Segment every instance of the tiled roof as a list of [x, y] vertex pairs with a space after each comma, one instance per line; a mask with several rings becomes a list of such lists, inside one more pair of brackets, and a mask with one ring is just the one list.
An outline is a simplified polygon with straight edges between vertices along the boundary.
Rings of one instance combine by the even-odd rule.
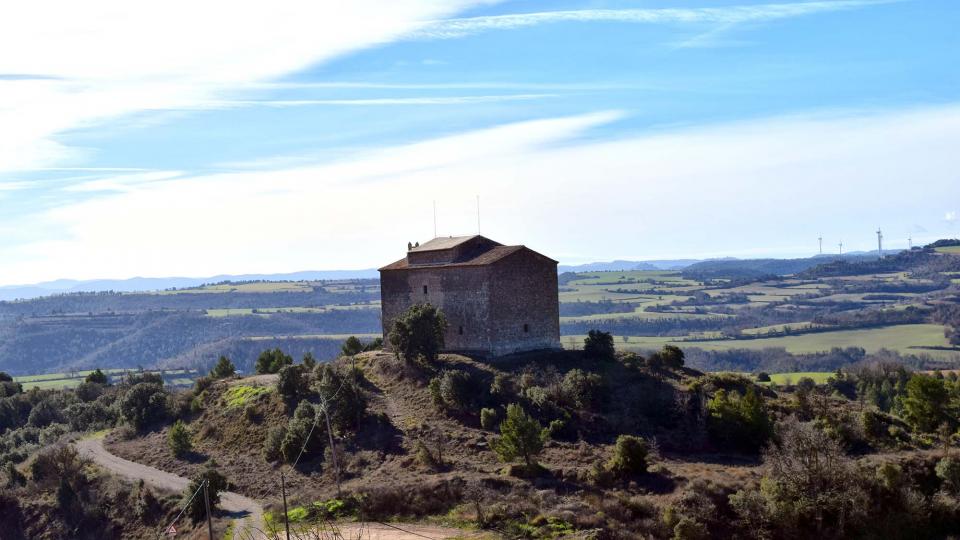
[[444, 250], [453, 248], [480, 235], [471, 235], [469, 236], [460, 236], [438, 237], [426, 242], [422, 245], [413, 248], [408, 251], [412, 252], [420, 252]]
[[[380, 269], [381, 271], [386, 270], [399, 270], [415, 268], [465, 267], [476, 266], [482, 266], [494, 263], [518, 251], [528, 249], [525, 246], [519, 245], [517, 246], [497, 246], [485, 251], [468, 253], [463, 257], [451, 262], [443, 262], [416, 264], [412, 264], [405, 258], [395, 262]], [[419, 247], [421, 248], [427, 246], [429, 242]], [[444, 248], [434, 248], [437, 249], [446, 249]]]

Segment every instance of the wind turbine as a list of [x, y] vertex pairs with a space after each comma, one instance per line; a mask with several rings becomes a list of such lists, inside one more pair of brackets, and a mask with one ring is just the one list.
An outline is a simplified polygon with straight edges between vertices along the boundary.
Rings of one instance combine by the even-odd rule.
[[842, 258], [843, 251], [842, 250], [843, 246], [843, 242], [842, 241], [838, 244], [839, 248], [839, 258], [843, 259]]
[[822, 239], [823, 241], [822, 235], [820, 236], [818, 236], [819, 250], [819, 254], [821, 255], [823, 254], [822, 247]]
[[908, 236], [908, 246], [911, 251], [913, 246], [912, 243], [912, 235]]
[[878, 252], [879, 258], [883, 259], [882, 241], [883, 237], [881, 229], [878, 226], [878, 230], [876, 232], [878, 240]]

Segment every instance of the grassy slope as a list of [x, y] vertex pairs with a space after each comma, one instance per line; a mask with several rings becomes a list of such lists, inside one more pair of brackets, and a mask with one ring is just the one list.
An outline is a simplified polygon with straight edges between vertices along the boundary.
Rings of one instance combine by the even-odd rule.
[[[366, 353], [356, 359], [365, 376], [369, 408], [358, 435], [340, 439], [337, 444], [344, 475], [344, 492], [374, 492], [377, 497], [398, 498], [400, 517], [445, 513], [445, 491], [464, 482], [497, 486], [503, 501], [527, 505], [535, 496], [531, 482], [503, 475], [504, 465], [489, 448], [494, 434], [480, 428], [476, 411], [454, 419], [436, 408], [426, 387], [426, 378], [406, 374], [390, 354]], [[127, 441], [108, 437], [108, 447], [117, 455], [190, 477], [200, 471], [205, 460], [212, 457], [240, 493], [270, 501], [276, 511], [279, 466], [265, 462], [260, 454], [268, 428], [285, 423], [284, 406], [272, 389], [275, 378], [269, 375], [216, 383], [208, 389], [203, 412], [188, 423], [196, 443], [196, 454], [187, 460], [175, 460], [166, 449], [164, 428]], [[605, 415], [582, 419], [582, 441], [549, 441], [540, 462], [554, 473], [546, 484], [576, 490], [593, 465], [608, 460], [614, 440], [627, 423], [639, 427], [638, 433], [657, 437], [663, 449], [690, 442], [679, 426], [659, 427], [636, 421], [636, 412], [626, 410], [628, 397], [647, 393], [647, 389], [679, 383], [643, 375], [613, 362], [592, 366], [612, 381], [611, 395], [616, 395]], [[705, 474], [723, 484], [739, 486], [760, 476], [756, 464], [717, 463], [715, 458], [702, 462], [666, 458], [662, 460], [663, 476], [656, 476], [671, 487], [660, 486], [643, 496], [655, 501], [667, 500], [692, 477]], [[286, 469], [291, 508], [333, 498], [337, 492], [329, 456], [306, 456], [299, 470]], [[469, 371], [487, 387], [498, 372], [518, 381], [523, 372], [543, 374], [545, 364], [536, 357], [487, 365], [455, 354], [442, 357], [442, 368]], [[435, 452], [438, 433], [442, 433], [444, 466], [435, 471], [416, 460], [417, 446], [421, 441]], [[577, 366], [592, 368], [576, 352], [555, 354], [550, 361], [561, 373]], [[575, 503], [580, 506], [601, 502], [590, 498]], [[249, 417], [243, 411], [251, 406], [256, 413]], [[591, 516], [601, 509], [596, 509], [582, 511]]]

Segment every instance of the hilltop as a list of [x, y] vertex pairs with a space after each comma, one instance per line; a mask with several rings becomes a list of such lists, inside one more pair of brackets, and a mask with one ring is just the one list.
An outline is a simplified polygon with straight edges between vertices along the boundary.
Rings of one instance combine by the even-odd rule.
[[[706, 373], [687, 367], [684, 351], [669, 346], [647, 356], [614, 351], [611, 336], [595, 332], [580, 350], [530, 353], [488, 361], [453, 354], [405, 359], [378, 349], [342, 357], [330, 363], [296, 362], [276, 350], [262, 356], [256, 376], [231, 375], [229, 361], [186, 391], [164, 387], [158, 374], [131, 375], [113, 386], [92, 379], [75, 389], [21, 391], [15, 382], [0, 382], [0, 461], [17, 504], [6, 518], [22, 524], [29, 513], [49, 508], [48, 530], [64, 531], [83, 523], [62, 510], [66, 504], [93, 509], [104, 492], [85, 488], [105, 482], [103, 472], [63, 452], [62, 440], [74, 434], [110, 428], [104, 447], [118, 457], [192, 480], [215, 471], [228, 489], [253, 499], [264, 508], [263, 525], [278, 531], [284, 521], [278, 475], [285, 473], [289, 520], [301, 531], [334, 520], [426, 522], [494, 537], [706, 538], [780, 538], [873, 536], [908, 538], [920, 531], [930, 538], [959, 533], [960, 484], [951, 455], [956, 439], [960, 384], [955, 373], [925, 375], [888, 363], [865, 363], [823, 378], [770, 382], [767, 374]], [[83, 510], [90, 523], [109, 521], [113, 537], [171, 520], [188, 496], [124, 484], [122, 498], [149, 499], [143, 523], [133, 516]], [[43, 462], [69, 466], [68, 487], [43, 481]], [[68, 488], [80, 493], [76, 502], [48, 502]], [[217, 531], [236, 525], [231, 515], [219, 514]], [[827, 470], [809, 464], [830, 463]]]

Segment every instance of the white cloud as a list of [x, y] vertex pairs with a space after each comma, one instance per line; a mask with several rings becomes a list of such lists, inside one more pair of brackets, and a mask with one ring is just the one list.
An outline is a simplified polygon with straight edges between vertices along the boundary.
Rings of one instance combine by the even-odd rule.
[[827, 12], [843, 11], [881, 4], [895, 3], [902, 0], [833, 0], [822, 1], [697, 8], [597, 9], [540, 12], [451, 19], [435, 21], [412, 33], [409, 37], [423, 39], [437, 39], [458, 38], [486, 31], [514, 29], [549, 23], [564, 22], [610, 22], [655, 24], [660, 23], [708, 23], [725, 25], [769, 21]]
[[261, 2], [221, 0], [138, 3], [121, 0], [94, 0], [87, 2], [37, 1], [4, 3], [0, 10], [0, 83], [0, 171], [49, 167], [81, 159], [84, 153], [57, 142], [57, 135], [70, 129], [83, 128], [144, 110], [193, 108], [199, 103], [230, 98], [230, 90], [252, 83], [266, 81], [357, 49], [387, 42], [416, 28], [425, 20], [442, 17], [470, 5], [472, 1], [410, 0], [383, 3], [375, 0], [324, 2], [301, 0], [268, 5]]
[[535, 100], [556, 97], [556, 94], [504, 94], [502, 95], [445, 96], [389, 98], [343, 99], [250, 100], [228, 100], [197, 102], [192, 106], [205, 109], [218, 108], [260, 106], [280, 108], [306, 106], [403, 106], [426, 105], [456, 105]]
[[[873, 249], [877, 224], [886, 231], [905, 230], [929, 219], [931, 201], [958, 200], [960, 188], [955, 176], [955, 149], [960, 143], [960, 105], [886, 113], [779, 118], [693, 128], [602, 142], [584, 136], [592, 128], [618, 119], [617, 112], [518, 123], [351, 156], [332, 163], [161, 180], [60, 208], [34, 218], [23, 226], [56, 232], [39, 242], [0, 249], [0, 284], [63, 277], [65, 267], [74, 278], [288, 271], [306, 269], [373, 267], [400, 256], [407, 241], [427, 239], [432, 233], [432, 200], [438, 200], [441, 235], [475, 231], [474, 195], [482, 196], [484, 233], [503, 242], [523, 243], [566, 261], [687, 255], [766, 254], [808, 243], [813, 254], [819, 233], [827, 246], [844, 240], [844, 250]], [[890, 233], [889, 245], [905, 244], [907, 240]]]
[[65, 187], [63, 191], [76, 192], [124, 191], [129, 191], [142, 184], [175, 178], [184, 174], [179, 171], [151, 171], [130, 174], [116, 175], [88, 180], [78, 183], [71, 184]]
[[946, 222], [953, 222], [957, 221], [958, 217], [956, 211], [947, 211], [944, 218]]

